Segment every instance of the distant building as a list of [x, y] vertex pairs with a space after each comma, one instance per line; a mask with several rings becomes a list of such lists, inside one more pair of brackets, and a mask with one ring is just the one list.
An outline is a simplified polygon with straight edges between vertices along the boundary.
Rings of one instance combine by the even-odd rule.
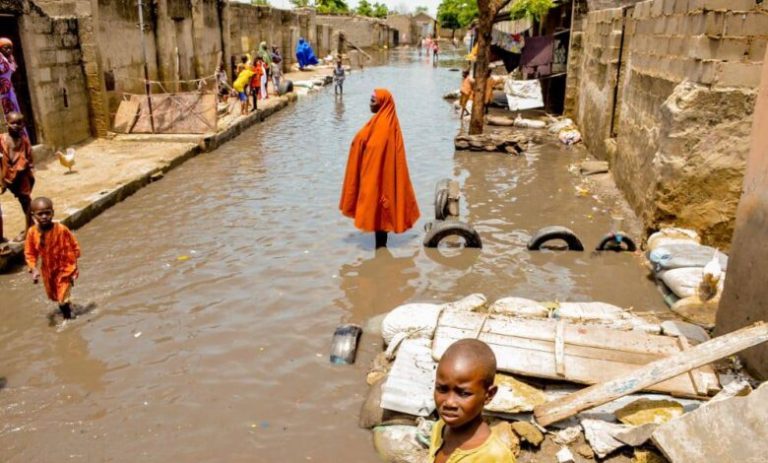
[[421, 38], [435, 35], [437, 30], [437, 20], [429, 15], [425, 13], [419, 13], [413, 17], [420, 39]]

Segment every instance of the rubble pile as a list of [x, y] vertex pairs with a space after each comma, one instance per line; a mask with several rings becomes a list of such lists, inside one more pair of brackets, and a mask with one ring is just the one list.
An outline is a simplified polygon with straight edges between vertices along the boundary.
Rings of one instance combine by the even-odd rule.
[[[760, 387], [754, 393], [746, 375], [709, 364], [768, 339], [768, 325], [762, 323], [710, 340], [707, 332], [695, 325], [679, 321], [664, 321], [642, 318], [620, 307], [600, 302], [540, 302], [513, 296], [489, 303], [482, 294], [473, 294], [457, 302], [442, 304], [405, 304], [394, 309], [381, 320], [380, 331], [387, 347], [374, 362], [367, 379], [371, 388], [362, 410], [360, 425], [373, 431], [375, 448], [385, 462], [426, 463], [431, 429], [438, 418], [433, 393], [437, 363], [444, 352], [456, 339], [475, 338], [487, 343], [497, 356], [496, 395], [483, 411], [490, 426], [515, 455], [530, 455], [525, 461], [572, 461], [599, 460], [622, 454], [628, 459], [615, 461], [687, 463], [711, 461], [745, 461], [765, 443], [763, 437], [768, 430], [768, 406], [763, 398], [768, 388]], [[710, 460], [701, 450], [721, 444], [734, 455], [744, 455], [734, 460], [717, 448], [718, 457]], [[726, 420], [716, 443], [708, 436], [707, 424]], [[740, 412], [750, 419], [739, 421]]]
[[487, 133], [475, 135], [460, 135], [455, 138], [455, 149], [462, 150], [492, 152], [501, 152], [516, 155], [520, 155], [526, 150], [531, 139], [529, 136], [519, 132], [508, 132], [492, 131]]

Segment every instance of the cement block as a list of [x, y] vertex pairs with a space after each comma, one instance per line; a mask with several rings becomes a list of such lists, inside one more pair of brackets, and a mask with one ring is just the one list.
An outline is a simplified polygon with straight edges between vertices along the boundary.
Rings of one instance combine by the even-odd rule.
[[719, 87], [736, 87], [757, 88], [760, 82], [762, 67], [762, 63], [746, 63], [722, 62], [717, 65], [715, 77], [715, 85]]
[[703, 0], [703, 8], [707, 10], [718, 11], [749, 11], [756, 8], [757, 2], [754, 0]]
[[652, 0], [651, 10], [650, 15], [653, 18], [657, 18], [663, 15], [664, 7], [664, 0]]
[[750, 44], [748, 55], [748, 60], [755, 62], [764, 62], [764, 58], [765, 59], [768, 40], [764, 39], [753, 39]]
[[[744, 26], [744, 28], [741, 33], [745, 35], [751, 36], [768, 37], [768, 14], [756, 13], [751, 13], [746, 15], [746, 20]], [[726, 33], [730, 35], [730, 32], [726, 24]]]
[[706, 28], [705, 33], [709, 36], [720, 36], [724, 35], [725, 31], [725, 14], [716, 12], [708, 12], [706, 15]]
[[688, 12], [690, 7], [689, 2], [689, 0], [675, 0], [673, 9], [673, 13], [678, 14], [680, 14]]
[[[663, 10], [663, 14], [666, 16], [672, 15], [674, 13], [676, 4], [678, 1], [683, 2], [687, 0], [665, 0], [664, 3]], [[687, 9], [687, 5], [686, 3], [686, 7]]]

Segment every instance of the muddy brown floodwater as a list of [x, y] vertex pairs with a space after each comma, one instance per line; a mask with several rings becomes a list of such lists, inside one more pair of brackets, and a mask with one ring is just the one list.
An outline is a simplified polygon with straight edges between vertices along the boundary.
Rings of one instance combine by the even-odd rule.
[[[639, 309], [658, 310], [663, 303], [635, 255], [527, 252], [524, 244], [537, 228], [556, 223], [572, 227], [591, 248], [612, 227], [611, 204], [573, 194], [579, 180], [566, 169], [580, 156], [552, 142], [532, 149], [525, 157], [453, 152], [452, 139], [460, 122], [441, 94], [459, 85], [459, 74], [412, 60], [413, 54], [394, 54], [389, 65], [354, 74], [346, 81], [344, 101], [336, 101], [329, 90], [310, 96], [217, 150], [193, 160], [126, 200], [77, 232], [83, 251], [76, 301], [97, 303], [99, 309], [59, 331], [46, 325], [46, 313], [52, 309], [41, 288], [32, 286], [24, 273], [0, 276], [0, 356], [0, 411], [0, 460], [12, 462], [193, 462], [214, 461], [295, 462], [378, 461], [368, 432], [357, 428], [357, 414], [367, 387], [364, 379], [369, 362], [381, 348], [379, 337], [364, 334], [356, 366], [346, 367], [328, 364], [329, 345], [334, 328], [341, 322], [362, 323], [407, 301], [450, 301], [478, 291], [493, 299], [513, 295], [543, 300], [598, 300]], [[390, 239], [390, 249], [374, 253], [372, 236], [360, 233], [336, 211], [349, 142], [369, 117], [368, 102], [373, 87], [389, 87], [396, 98], [413, 180], [423, 217], [413, 230]], [[451, 175], [462, 180], [464, 217], [477, 226], [485, 248], [445, 260], [421, 247], [423, 225], [433, 214], [434, 183]]]

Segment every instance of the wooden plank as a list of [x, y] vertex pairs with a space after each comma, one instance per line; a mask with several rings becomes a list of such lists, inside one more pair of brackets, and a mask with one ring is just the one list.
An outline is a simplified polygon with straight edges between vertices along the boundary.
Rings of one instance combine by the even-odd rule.
[[[628, 373], [641, 366], [679, 352], [681, 347], [677, 338], [653, 335], [642, 332], [628, 332], [597, 326], [562, 323], [563, 355], [557, 353], [558, 320], [524, 320], [466, 312], [458, 313], [444, 313], [439, 320], [433, 343], [433, 357], [438, 360], [443, 352], [456, 340], [468, 338], [478, 338], [487, 343], [495, 352], [499, 370], [511, 373], [553, 379], [562, 379], [585, 384], [593, 384], [608, 381], [619, 375]], [[691, 381], [690, 375], [685, 374], [659, 383], [649, 389], [686, 397], [699, 397], [706, 394]], [[703, 382], [717, 390], [717, 376], [709, 366], [700, 371]]]
[[545, 426], [574, 415], [581, 411], [649, 387], [676, 376], [762, 343], [768, 341], [768, 324], [759, 321], [753, 325], [719, 337], [693, 347], [691, 349], [673, 356], [655, 361], [628, 374], [622, 375], [608, 382], [594, 385], [555, 401], [536, 407], [534, 415], [540, 425]]
[[768, 387], [765, 384], [745, 397], [734, 397], [717, 402], [708, 403], [694, 411], [660, 426], [651, 436], [654, 442], [671, 463], [699, 463], [722, 462], [756, 463], [766, 461], [768, 456]]
[[130, 133], [134, 126], [137, 120], [140, 105], [137, 101], [129, 100], [121, 101], [116, 114], [113, 127], [113, 130], [118, 133]]
[[[694, 386], [699, 394], [706, 395], [708, 392], [707, 388], [703, 382], [701, 378], [698, 370], [692, 370], [688, 372], [688, 373]], [[678, 336], [678, 341], [681, 347], [681, 351], [686, 351], [690, 349], [690, 344], [687, 339], [683, 336]]]

